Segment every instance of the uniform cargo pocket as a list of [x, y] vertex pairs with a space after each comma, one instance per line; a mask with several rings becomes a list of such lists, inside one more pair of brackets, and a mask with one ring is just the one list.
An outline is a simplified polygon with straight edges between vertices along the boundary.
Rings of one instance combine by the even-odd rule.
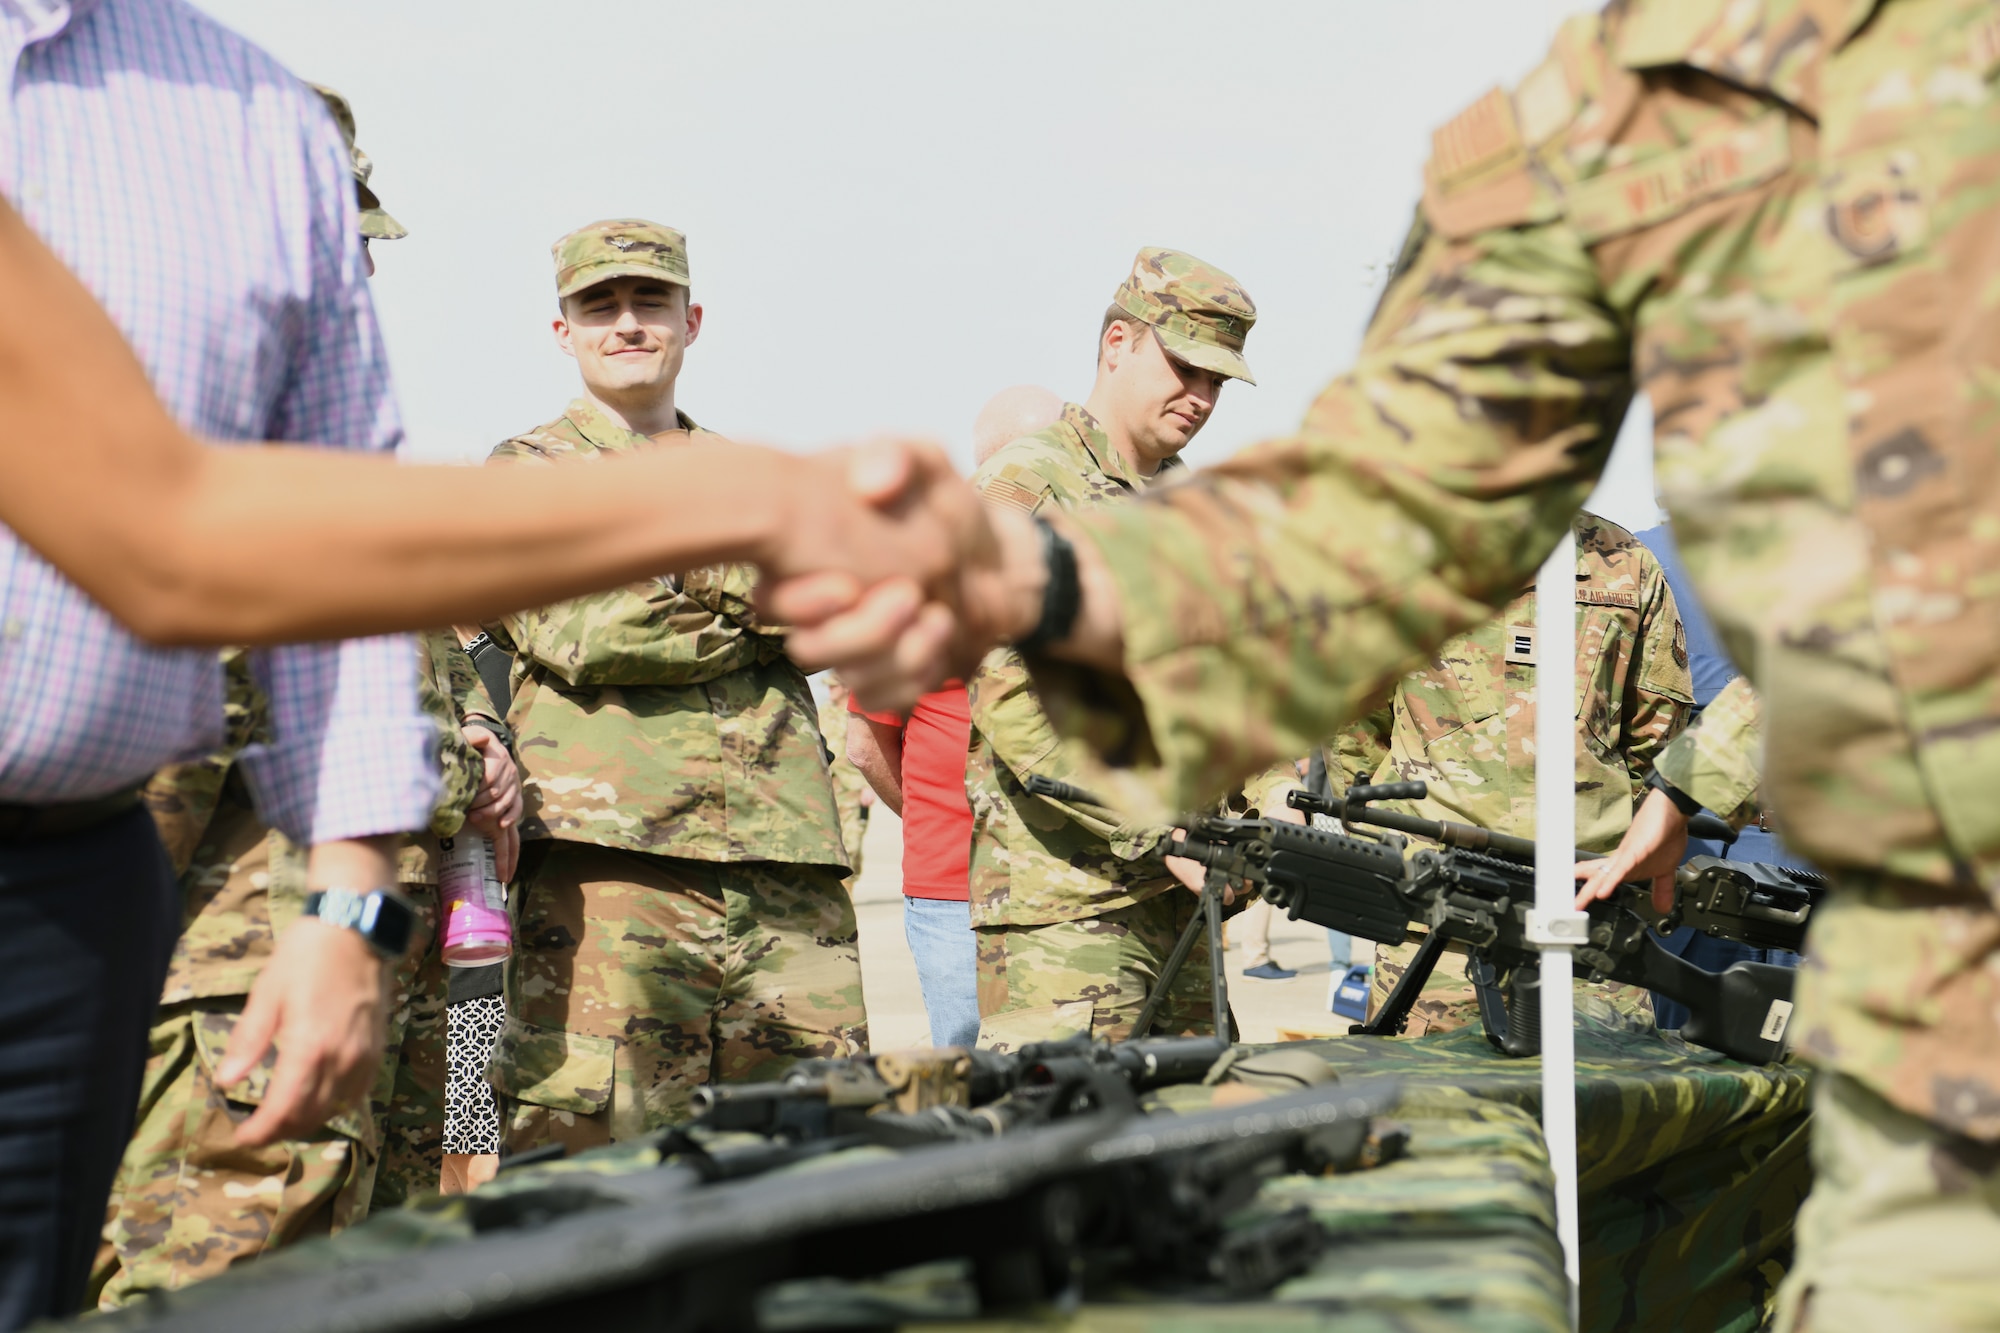
[[[196, 1053], [207, 1078], [228, 1102], [259, 1107], [265, 1099], [276, 1061], [276, 1049], [268, 1051], [242, 1080], [225, 1088], [215, 1084], [215, 1074], [224, 1061], [227, 1047], [240, 1015], [232, 1011], [201, 1009], [188, 1014]], [[326, 1123], [329, 1130], [370, 1147], [376, 1144], [375, 1120], [365, 1107], [346, 1109]]]
[[537, 1026], [511, 1016], [500, 1034], [488, 1071], [490, 1081], [500, 1092], [516, 1100], [553, 1109], [588, 1115], [603, 1111], [609, 1105], [614, 1077], [616, 1042], [613, 1038], [587, 1036]]
[[988, 1016], [982, 1020], [976, 1044], [980, 1047], [1007, 1053], [1032, 1042], [1061, 1040], [1080, 1034], [1089, 1034], [1093, 1029], [1094, 1005], [1090, 1000], [1079, 1000], [1007, 1011]]

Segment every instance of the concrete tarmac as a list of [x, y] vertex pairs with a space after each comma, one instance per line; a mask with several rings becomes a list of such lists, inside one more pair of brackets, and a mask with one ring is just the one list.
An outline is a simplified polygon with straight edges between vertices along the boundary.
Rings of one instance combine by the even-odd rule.
[[[860, 948], [872, 1049], [882, 1051], [930, 1044], [917, 974], [904, 937], [902, 920], [900, 820], [879, 803], [872, 812], [864, 845], [864, 867], [853, 894], [860, 928]], [[1272, 950], [1275, 961], [1299, 974], [1288, 981], [1268, 982], [1244, 979], [1242, 947], [1233, 939], [1226, 953], [1231, 1004], [1245, 1041], [1268, 1042], [1299, 1036], [1343, 1035], [1350, 1020], [1329, 1012], [1330, 966], [1324, 930], [1279, 917], [1272, 924]], [[1371, 945], [1362, 940], [1356, 943], [1356, 961], [1365, 961]]]

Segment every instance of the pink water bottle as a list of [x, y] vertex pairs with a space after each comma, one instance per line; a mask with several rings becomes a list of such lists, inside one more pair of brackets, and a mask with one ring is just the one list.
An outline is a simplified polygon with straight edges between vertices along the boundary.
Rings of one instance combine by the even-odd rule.
[[450, 967], [484, 966], [505, 960], [511, 953], [511, 923], [506, 910], [505, 885], [497, 879], [493, 849], [488, 838], [465, 829], [457, 837], [440, 839], [441, 858], [438, 872], [442, 915], [442, 959]]

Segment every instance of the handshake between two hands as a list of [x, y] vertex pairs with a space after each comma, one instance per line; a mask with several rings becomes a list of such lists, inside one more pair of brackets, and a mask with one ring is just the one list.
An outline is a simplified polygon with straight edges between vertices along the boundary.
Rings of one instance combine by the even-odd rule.
[[[990, 647], [1026, 637], [1039, 624], [1048, 575], [1034, 522], [1021, 512], [1004, 506], [987, 507], [935, 446], [901, 441], [877, 441], [790, 462], [783, 484], [787, 493], [772, 508], [776, 527], [761, 544], [759, 610], [768, 620], [789, 626], [788, 651], [806, 669], [836, 668], [865, 708], [904, 709], [947, 677], [967, 676]], [[1075, 660], [1110, 666], [1123, 656], [1114, 595], [1093, 547], [1076, 542], [1084, 608], [1059, 652]]]

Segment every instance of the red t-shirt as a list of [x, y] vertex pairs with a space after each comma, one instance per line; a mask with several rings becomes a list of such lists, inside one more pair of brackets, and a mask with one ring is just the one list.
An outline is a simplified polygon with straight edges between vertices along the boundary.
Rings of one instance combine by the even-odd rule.
[[850, 712], [882, 725], [902, 728], [903, 843], [903, 892], [908, 897], [965, 901], [969, 896], [969, 858], [972, 818], [964, 783], [971, 731], [967, 693], [963, 684], [950, 684], [920, 699], [906, 721], [897, 714], [864, 713], [850, 701]]

